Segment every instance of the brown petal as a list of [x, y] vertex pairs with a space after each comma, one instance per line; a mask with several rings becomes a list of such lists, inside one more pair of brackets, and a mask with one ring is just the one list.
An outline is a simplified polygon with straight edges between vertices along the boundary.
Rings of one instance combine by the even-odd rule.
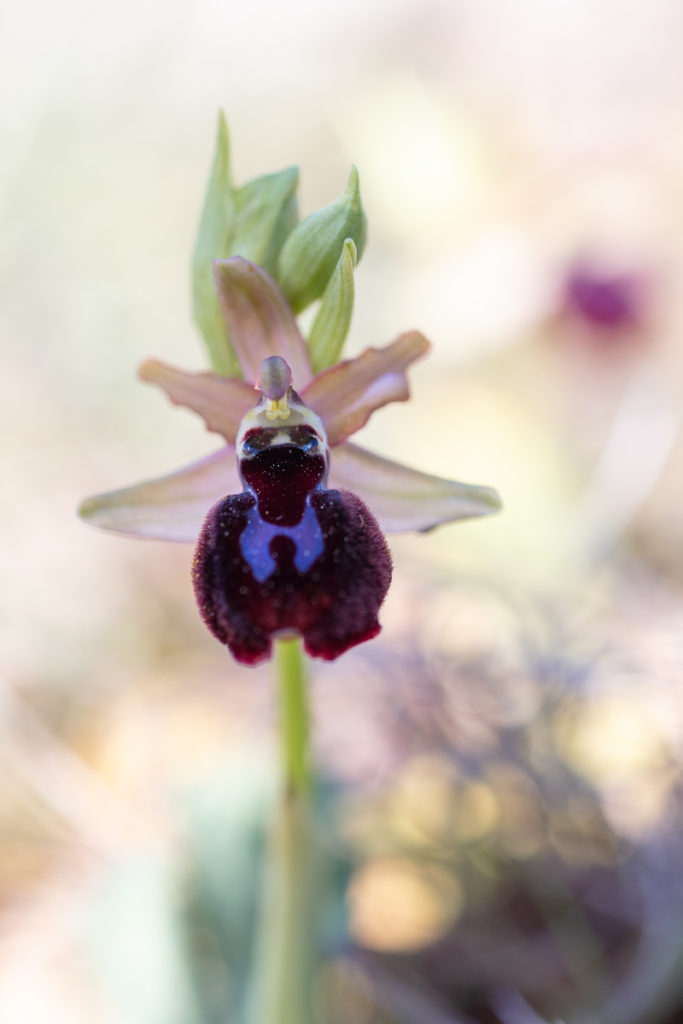
[[263, 269], [237, 255], [227, 260], [214, 260], [214, 279], [221, 308], [231, 342], [239, 360], [245, 379], [253, 384], [257, 380], [260, 363], [269, 356], [278, 355], [285, 359], [291, 368], [295, 387], [299, 390], [310, 381], [312, 374], [308, 351], [291, 309], [277, 283]]
[[227, 494], [243, 489], [238, 474], [234, 449], [228, 446], [210, 456], [165, 476], [86, 499], [79, 508], [79, 515], [88, 523], [103, 529], [135, 536], [182, 542], [196, 542], [206, 514], [215, 502]]
[[189, 373], [157, 360], [148, 360], [139, 368], [139, 376], [143, 381], [155, 384], [163, 390], [173, 404], [185, 406], [203, 417], [208, 430], [221, 434], [229, 444], [234, 443], [240, 422], [247, 410], [255, 405], [259, 396], [251, 385], [236, 378], [226, 378], [212, 372]]
[[426, 531], [444, 523], [465, 518], [490, 514], [500, 510], [501, 502], [496, 490], [487, 486], [470, 485], [420, 472], [349, 443], [346, 443], [332, 450], [329, 487], [352, 490], [366, 503], [385, 532]]
[[302, 393], [305, 402], [319, 414], [325, 425], [330, 445], [339, 444], [365, 424], [374, 411], [392, 401], [406, 401], [410, 395], [405, 370], [412, 362], [426, 354], [430, 346], [426, 338], [417, 331], [410, 331], [400, 335], [393, 343], [381, 349], [369, 348], [355, 359], [347, 360], [319, 374]]

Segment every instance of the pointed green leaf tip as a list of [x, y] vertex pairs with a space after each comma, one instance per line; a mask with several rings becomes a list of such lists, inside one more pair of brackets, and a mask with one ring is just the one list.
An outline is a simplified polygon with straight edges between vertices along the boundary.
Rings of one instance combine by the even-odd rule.
[[286, 239], [298, 222], [298, 206], [296, 193], [298, 185], [298, 168], [291, 167], [279, 172], [261, 176], [236, 189], [232, 184], [229, 137], [225, 117], [221, 111], [219, 117], [216, 147], [193, 257], [192, 274], [193, 315], [207, 345], [213, 370], [224, 375], [239, 375], [239, 366], [221, 312], [214, 285], [212, 266], [214, 260], [240, 255], [275, 274], [279, 254]]
[[354, 165], [351, 171], [345, 191], [336, 201], [309, 216], [294, 229], [288, 238], [280, 254], [278, 280], [296, 314], [322, 295], [339, 259], [342, 246], [347, 238], [354, 242], [357, 252], [357, 259], [361, 258], [366, 236], [366, 220], [361, 203], [358, 172]]
[[206, 343], [213, 369], [222, 375], [232, 375], [239, 372], [237, 361], [232, 350], [221, 314], [213, 282], [212, 261], [217, 258], [225, 258], [230, 254], [229, 249], [235, 218], [235, 202], [231, 180], [229, 135], [225, 117], [222, 110], [219, 115], [216, 146], [192, 261], [192, 294], [193, 316]]
[[310, 332], [308, 344], [313, 369], [316, 373], [338, 362], [351, 323], [354, 301], [354, 270], [356, 263], [356, 246], [350, 237], [344, 241], [341, 254], [323, 295], [321, 303]]
[[298, 222], [298, 209], [297, 192], [299, 173], [297, 167], [291, 167], [279, 172], [255, 178], [238, 189], [235, 194], [236, 218], [234, 233], [230, 248], [232, 255], [239, 255], [262, 267], [274, 277], [276, 272], [278, 256], [286, 239]]

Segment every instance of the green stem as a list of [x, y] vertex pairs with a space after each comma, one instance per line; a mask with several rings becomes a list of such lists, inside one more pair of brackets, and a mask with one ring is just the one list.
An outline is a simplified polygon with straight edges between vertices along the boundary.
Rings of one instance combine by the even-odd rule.
[[278, 675], [283, 781], [273, 820], [266, 853], [266, 874], [262, 900], [255, 960], [249, 992], [246, 1017], [248, 1024], [312, 1024], [311, 994], [315, 957], [316, 922], [315, 905], [317, 868], [310, 805], [311, 782], [308, 749], [309, 730], [304, 659], [299, 639], [276, 641], [276, 663]]
[[308, 743], [309, 737], [309, 725], [304, 658], [300, 638], [276, 640], [276, 663], [278, 674], [283, 775], [286, 789], [293, 792], [304, 792], [310, 788], [310, 773]]

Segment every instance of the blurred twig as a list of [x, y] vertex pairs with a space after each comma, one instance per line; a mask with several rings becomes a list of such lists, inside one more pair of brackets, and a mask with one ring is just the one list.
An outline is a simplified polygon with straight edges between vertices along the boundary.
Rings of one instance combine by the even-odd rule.
[[3, 757], [13, 775], [21, 779], [47, 806], [52, 812], [75, 832], [82, 843], [99, 856], [110, 860], [129, 848], [131, 840], [150, 841], [158, 836], [154, 826], [135, 815], [88, 765], [53, 733], [27, 703], [4, 680], [0, 686], [0, 733]]
[[[546, 1020], [538, 1015], [518, 991], [514, 990], [500, 990], [489, 996], [492, 1008], [503, 1024], [549, 1024]], [[558, 1018], [552, 1024], [563, 1024], [562, 1020]]]
[[388, 972], [383, 971], [374, 964], [355, 956], [354, 963], [369, 980], [375, 1001], [381, 1008], [389, 1012], [402, 1024], [476, 1024], [469, 1016], [444, 1008], [414, 987]]
[[637, 371], [622, 397], [606, 443], [588, 486], [575, 512], [578, 523], [590, 538], [593, 551], [600, 555], [611, 549], [635, 518], [650, 495], [670, 455], [681, 428], [681, 400], [661, 374], [648, 367]]

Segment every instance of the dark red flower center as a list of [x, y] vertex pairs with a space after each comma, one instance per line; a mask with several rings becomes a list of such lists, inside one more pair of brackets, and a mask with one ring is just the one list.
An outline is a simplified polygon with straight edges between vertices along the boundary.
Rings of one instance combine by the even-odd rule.
[[312, 429], [306, 426], [297, 426], [286, 431], [289, 442], [278, 444], [274, 442], [278, 435], [284, 433], [280, 428], [255, 429], [246, 434], [242, 450], [249, 456], [240, 460], [240, 472], [246, 487], [257, 495], [259, 513], [266, 522], [292, 526], [299, 522], [304, 514], [306, 497], [325, 479], [326, 464], [320, 440]]

